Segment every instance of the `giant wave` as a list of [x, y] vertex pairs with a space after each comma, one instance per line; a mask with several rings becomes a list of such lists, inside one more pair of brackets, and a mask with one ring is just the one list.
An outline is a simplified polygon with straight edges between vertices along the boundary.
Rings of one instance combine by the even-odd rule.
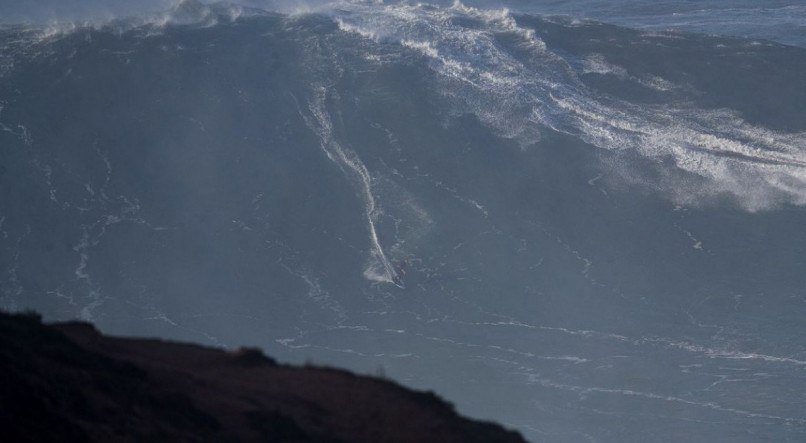
[[684, 440], [692, 437], [798, 439], [806, 433], [801, 376], [806, 354], [802, 341], [806, 184], [806, 50], [770, 42], [665, 31], [633, 30], [591, 21], [453, 4], [358, 2], [319, 3], [282, 13], [229, 4], [206, 4], [185, 0], [169, 11], [124, 19], [78, 24], [4, 26], [0, 34], [0, 307], [38, 310], [53, 319], [84, 317], [111, 333], [162, 336], [224, 345], [254, 343], [291, 362], [309, 359], [366, 371], [382, 364], [390, 375], [412, 386], [438, 389], [468, 414], [503, 421], [536, 440], [567, 441]]

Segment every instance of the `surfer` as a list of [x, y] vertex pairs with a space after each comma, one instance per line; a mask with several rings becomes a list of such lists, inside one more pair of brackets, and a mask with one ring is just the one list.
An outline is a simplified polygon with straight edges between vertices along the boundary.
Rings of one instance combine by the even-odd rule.
[[406, 274], [411, 261], [409, 257], [402, 260], [393, 260], [392, 264], [395, 272], [392, 279], [394, 284], [400, 287], [403, 287], [403, 278]]

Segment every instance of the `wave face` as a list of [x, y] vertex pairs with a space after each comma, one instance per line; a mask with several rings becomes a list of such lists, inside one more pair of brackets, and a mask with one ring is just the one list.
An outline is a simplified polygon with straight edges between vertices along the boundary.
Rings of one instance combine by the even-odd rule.
[[50, 319], [85, 318], [109, 333], [158, 336], [221, 345], [256, 344], [288, 362], [316, 361], [368, 372], [382, 365], [390, 376], [413, 387], [433, 389], [456, 401], [461, 412], [506, 423], [536, 441], [800, 440], [806, 436], [804, 259], [806, 241], [806, 49], [766, 42], [632, 29], [592, 22], [452, 4], [350, 2], [322, 5], [294, 14], [186, 1], [167, 12], [90, 26], [6, 27], [0, 37], [0, 308], [41, 310]]

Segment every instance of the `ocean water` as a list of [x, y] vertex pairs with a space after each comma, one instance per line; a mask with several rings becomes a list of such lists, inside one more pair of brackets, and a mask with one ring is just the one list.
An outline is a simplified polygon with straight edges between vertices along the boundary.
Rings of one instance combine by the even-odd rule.
[[[806, 46], [806, 2], [799, 0], [704, 0], [688, 1], [674, 0], [670, 1], [620, 0], [615, 1], [595, 0], [507, 0], [494, 5], [528, 13], [564, 15], [576, 18], [588, 18], [637, 29], [654, 30], [673, 30], [713, 35], [727, 35], [755, 39], [765, 39], [791, 45]], [[478, 4], [489, 6], [494, 4], [487, 1]]]
[[9, 19], [0, 32], [0, 308], [12, 310], [37, 309], [49, 320], [86, 319], [108, 333], [169, 338], [222, 346], [257, 345], [282, 361], [330, 364], [372, 374], [378, 369], [409, 387], [434, 390], [454, 402], [461, 413], [506, 424], [533, 441], [802, 441], [806, 436], [806, 130], [806, 57], [803, 4], [786, 2], [600, 2], [423, 3], [385, 2], [203, 4], [186, 1], [176, 4], [87, 3], [66, 21], [56, 5], [24, 9], [3, 3]]

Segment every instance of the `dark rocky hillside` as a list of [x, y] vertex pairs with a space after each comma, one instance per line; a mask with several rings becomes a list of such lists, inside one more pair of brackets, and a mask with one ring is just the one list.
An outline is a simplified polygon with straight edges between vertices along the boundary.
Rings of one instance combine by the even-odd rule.
[[432, 393], [415, 392], [388, 381], [321, 367], [296, 367], [280, 364], [256, 350], [244, 349], [232, 352], [192, 345], [153, 340], [106, 337], [89, 324], [76, 322], [44, 325], [36, 315], [0, 315], [0, 441], [239, 441], [418, 442], [427, 441], [458, 442], [489, 441], [520, 442], [522, 437], [495, 424], [479, 422], [460, 417], [450, 405]]

